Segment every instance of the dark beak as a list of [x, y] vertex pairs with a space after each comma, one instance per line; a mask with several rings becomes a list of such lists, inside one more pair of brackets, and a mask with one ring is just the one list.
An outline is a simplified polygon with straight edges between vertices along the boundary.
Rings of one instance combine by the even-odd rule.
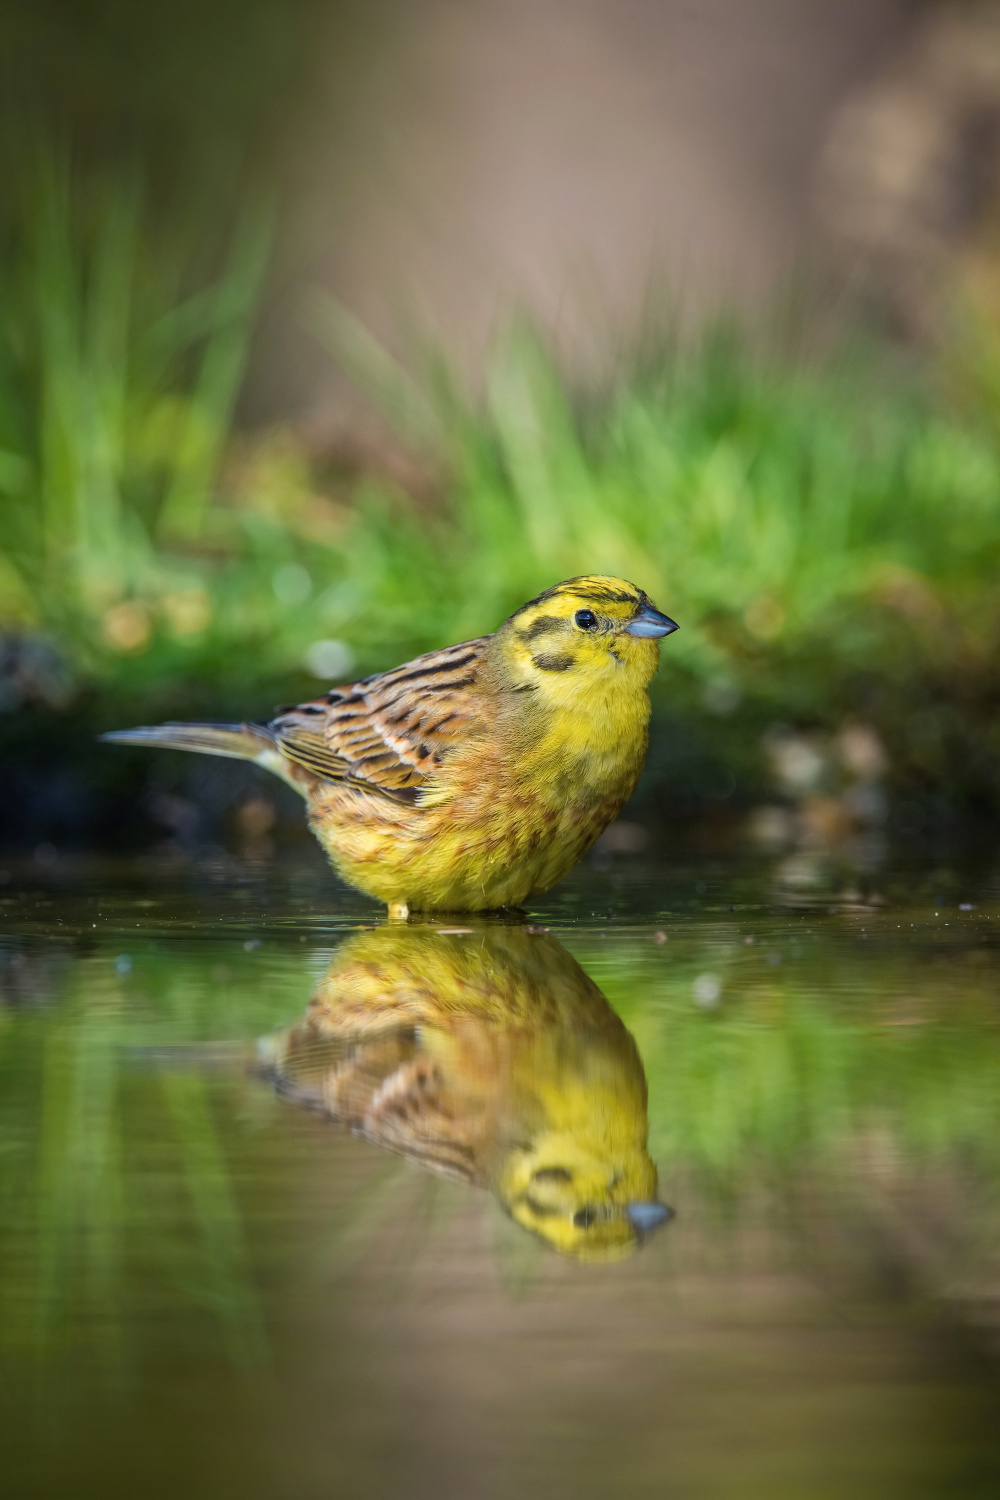
[[673, 1209], [659, 1201], [645, 1202], [640, 1201], [628, 1204], [626, 1208], [626, 1216], [640, 1236], [645, 1236], [669, 1220], [673, 1215]]
[[635, 615], [625, 628], [625, 632], [637, 638], [656, 638], [665, 637], [679, 628], [675, 622], [649, 604], [643, 604], [638, 610]]

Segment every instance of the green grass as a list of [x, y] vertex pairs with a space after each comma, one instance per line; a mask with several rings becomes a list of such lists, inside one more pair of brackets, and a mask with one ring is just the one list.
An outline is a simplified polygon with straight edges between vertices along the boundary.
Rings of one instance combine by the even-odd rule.
[[0, 336], [0, 622], [50, 637], [67, 660], [74, 682], [97, 693], [114, 717], [192, 701], [269, 702], [275, 684], [306, 691], [309, 647], [332, 639], [364, 670], [483, 631], [551, 582], [581, 572], [617, 572], [643, 585], [684, 627], [665, 649], [658, 701], [717, 755], [750, 775], [762, 728], [777, 720], [833, 727], [853, 714], [878, 722], [903, 780], [958, 784], [1000, 799], [991, 704], [997, 688], [1000, 459], [990, 398], [960, 408], [930, 371], [917, 378], [882, 351], [859, 346], [823, 363], [764, 353], [731, 329], [647, 359], [598, 399], [575, 400], [534, 335], [515, 326], [495, 346], [479, 400], [466, 399], [435, 361], [407, 375], [340, 306], [317, 298], [305, 312], [316, 334], [383, 409], [390, 430], [432, 480], [410, 493], [377, 472], [347, 475], [334, 456], [312, 454], [291, 429], [241, 434], [235, 416], [268, 260], [267, 215], [246, 212], [209, 277], [151, 227], [137, 183], [81, 184], [54, 154], [40, 152], [23, 189], [20, 212], [0, 251], [0, 279], [8, 287]]

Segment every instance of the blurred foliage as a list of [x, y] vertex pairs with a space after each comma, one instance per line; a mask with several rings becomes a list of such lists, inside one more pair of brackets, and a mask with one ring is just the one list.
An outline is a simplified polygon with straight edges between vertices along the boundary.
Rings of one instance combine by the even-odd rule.
[[498, 341], [479, 400], [467, 399], [432, 358], [417, 377], [400, 369], [341, 306], [317, 297], [309, 322], [398, 435], [359, 457], [317, 448], [290, 428], [241, 434], [234, 419], [268, 258], [269, 215], [260, 205], [241, 212], [212, 268], [192, 259], [184, 237], [152, 230], [138, 179], [80, 180], [57, 153], [39, 148], [21, 179], [21, 204], [0, 247], [0, 275], [9, 289], [0, 336], [0, 621], [13, 638], [48, 641], [65, 665], [47, 699], [63, 704], [75, 685], [97, 693], [107, 718], [183, 710], [185, 701], [268, 706], [275, 682], [290, 696], [315, 680], [388, 665], [418, 651], [490, 630], [519, 604], [559, 578], [585, 572], [617, 572], [643, 585], [684, 627], [665, 650], [657, 700], [670, 722], [697, 726], [696, 740], [741, 780], [760, 774], [760, 733], [780, 720], [834, 729], [853, 715], [878, 724], [899, 780], [1000, 802], [995, 703], [1000, 615], [995, 566], [1000, 529], [1000, 462], [988, 357], [965, 362], [965, 406], [869, 345], [821, 362], [764, 355], [730, 327], [640, 363], [602, 398], [575, 402], [531, 331], [515, 325]]

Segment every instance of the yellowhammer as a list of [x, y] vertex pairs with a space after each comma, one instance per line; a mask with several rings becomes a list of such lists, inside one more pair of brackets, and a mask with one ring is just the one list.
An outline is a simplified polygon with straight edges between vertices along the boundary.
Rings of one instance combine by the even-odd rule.
[[637, 783], [648, 743], [649, 683], [658, 665], [658, 639], [678, 628], [636, 586], [614, 577], [583, 577], [557, 584], [515, 612], [494, 634], [437, 651], [284, 712], [266, 725], [168, 724], [111, 733], [113, 742], [158, 745], [253, 760], [279, 775], [306, 798], [310, 824], [338, 872], [351, 884], [387, 903], [395, 916], [419, 909], [484, 910], [515, 906], [563, 878], [617, 814]]
[[648, 1131], [646, 1081], [634, 1041], [605, 998], [568, 952], [550, 935], [479, 919], [473, 929], [458, 933], [423, 925], [390, 924], [352, 938], [340, 948], [301, 1022], [258, 1043], [258, 1067], [286, 1097], [431, 1170], [491, 1190], [512, 1218], [562, 1253], [587, 1262], [619, 1259], [671, 1216], [657, 1197], [657, 1171], [646, 1150]]

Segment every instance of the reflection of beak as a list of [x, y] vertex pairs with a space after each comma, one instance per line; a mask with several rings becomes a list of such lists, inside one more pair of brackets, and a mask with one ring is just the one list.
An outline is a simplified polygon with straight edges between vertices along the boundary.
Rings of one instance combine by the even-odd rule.
[[673, 1217], [673, 1210], [668, 1206], [658, 1201], [650, 1202], [634, 1202], [627, 1205], [626, 1210], [627, 1217], [640, 1236], [644, 1236], [656, 1229]]
[[640, 638], [657, 638], [666, 636], [679, 628], [675, 622], [652, 606], [646, 604], [641, 606], [625, 628], [625, 633]]

